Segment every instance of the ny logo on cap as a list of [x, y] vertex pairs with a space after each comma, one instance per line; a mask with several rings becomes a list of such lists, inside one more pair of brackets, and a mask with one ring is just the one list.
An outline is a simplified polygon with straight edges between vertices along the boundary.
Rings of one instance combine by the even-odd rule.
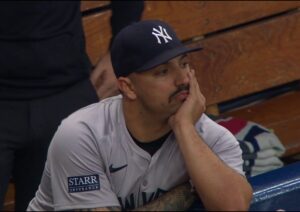
[[152, 33], [156, 38], [158, 43], [161, 44], [161, 42], [160, 37], [164, 39], [165, 43], [168, 43], [168, 39], [171, 40], [173, 39], [168, 35], [168, 34], [165, 28], [162, 28], [162, 26], [159, 26], [159, 30], [155, 28], [154, 27]]

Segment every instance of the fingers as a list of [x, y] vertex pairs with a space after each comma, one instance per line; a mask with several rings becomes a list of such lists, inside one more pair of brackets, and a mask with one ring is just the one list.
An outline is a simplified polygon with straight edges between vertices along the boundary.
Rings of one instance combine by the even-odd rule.
[[190, 83], [190, 93], [196, 97], [200, 102], [198, 103], [201, 104], [203, 107], [205, 111], [205, 106], [206, 100], [200, 89], [197, 79], [195, 75], [195, 70], [193, 69], [191, 69], [189, 73]]
[[194, 69], [190, 69], [190, 71], [188, 73], [190, 81], [190, 88], [194, 90], [195, 92], [199, 92], [201, 93], [199, 85], [195, 75], [195, 71]]

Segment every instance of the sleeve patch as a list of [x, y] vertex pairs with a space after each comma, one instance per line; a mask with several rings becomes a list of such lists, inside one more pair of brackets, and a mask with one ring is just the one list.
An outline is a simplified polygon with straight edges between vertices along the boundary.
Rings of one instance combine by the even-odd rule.
[[68, 177], [68, 191], [69, 193], [82, 192], [96, 190], [100, 190], [100, 186], [99, 175], [95, 174], [94, 175], [78, 176]]

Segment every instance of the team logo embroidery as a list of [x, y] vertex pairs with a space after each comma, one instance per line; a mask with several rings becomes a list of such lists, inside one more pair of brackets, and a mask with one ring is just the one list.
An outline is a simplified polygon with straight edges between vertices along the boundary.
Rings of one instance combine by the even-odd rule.
[[166, 43], [170, 42], [167, 40], [172, 40], [172, 37], [170, 37], [166, 30], [166, 29], [161, 26], [159, 26], [159, 29], [153, 28], [152, 34], [156, 37], [158, 43], [161, 44], [161, 39], [159, 38], [163, 38], [165, 43]]
[[99, 175], [96, 174], [94, 175], [78, 176], [68, 177], [68, 192], [71, 193], [89, 191], [96, 190], [100, 190], [100, 186]]

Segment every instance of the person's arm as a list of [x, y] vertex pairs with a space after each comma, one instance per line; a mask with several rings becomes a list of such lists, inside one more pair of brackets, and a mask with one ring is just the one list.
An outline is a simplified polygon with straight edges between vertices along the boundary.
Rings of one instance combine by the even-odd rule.
[[157, 199], [141, 207], [135, 209], [132, 211], [184, 211], [190, 208], [193, 203], [196, 199], [196, 196], [192, 191], [190, 183], [185, 183], [183, 184], [178, 186], [172, 189]]
[[196, 122], [205, 110], [205, 99], [200, 90], [193, 70], [189, 72], [190, 84], [189, 94], [187, 98], [180, 108], [169, 120], [170, 125], [174, 132], [185, 161], [186, 167], [197, 192], [207, 210], [232, 210], [239, 211], [248, 209], [252, 195], [252, 190], [246, 179], [219, 159], [202, 139], [196, 130], [195, 125]]
[[119, 207], [106, 207], [104, 208], [93, 208], [81, 209], [71, 210], [74, 211], [80, 211], [84, 212], [93, 211], [121, 211], [121, 208]]
[[[49, 181], [44, 181], [51, 190], [50, 192], [53, 199], [52, 203], [55, 210], [74, 210], [84, 208], [117, 207], [121, 207], [116, 193], [113, 190], [110, 182], [106, 173], [105, 162], [105, 150], [106, 146], [99, 144], [102, 148], [99, 148], [98, 143], [95, 139], [93, 132], [95, 126], [89, 122], [87, 116], [91, 117], [98, 113], [98, 108], [95, 104], [90, 110], [81, 110], [64, 119], [55, 134], [48, 149], [47, 166], [47, 174]], [[99, 132], [97, 139], [106, 139]], [[98, 129], [105, 126], [103, 123], [99, 122]]]
[[141, 0], [137, 1], [117, 1], [113, 0], [115, 1], [111, 1], [110, 6], [112, 11], [112, 15], [110, 20], [112, 32], [112, 37], [110, 43], [111, 44], [115, 37], [121, 29], [130, 24], [138, 21], [141, 19], [144, 8], [144, 1]]
[[[117, 83], [111, 63], [109, 50], [99, 61], [92, 72], [90, 78], [92, 84], [95, 89], [99, 99], [102, 99], [119, 94], [119, 89], [118, 91]], [[110, 41], [110, 45], [118, 32], [123, 28], [128, 25], [141, 19], [142, 14], [144, 7], [144, 1], [111, 1], [111, 5], [112, 15], [110, 20], [112, 32], [112, 37]]]
[[[196, 195], [195, 194], [191, 192], [191, 187], [190, 183], [185, 183], [183, 184], [178, 186], [172, 189], [163, 195], [147, 204], [138, 208], [133, 209], [132, 211], [184, 211], [190, 208], [192, 204], [195, 200], [196, 199]], [[118, 207], [107, 207], [103, 208], [97, 208], [85, 209], [75, 210], [78, 211], [118, 211], [122, 210]]]
[[92, 84], [96, 91], [97, 95], [99, 99], [103, 99], [112, 96], [119, 94], [119, 90], [118, 89], [116, 76], [115, 76], [111, 62], [110, 53], [108, 52], [97, 64], [90, 76], [90, 80]]

